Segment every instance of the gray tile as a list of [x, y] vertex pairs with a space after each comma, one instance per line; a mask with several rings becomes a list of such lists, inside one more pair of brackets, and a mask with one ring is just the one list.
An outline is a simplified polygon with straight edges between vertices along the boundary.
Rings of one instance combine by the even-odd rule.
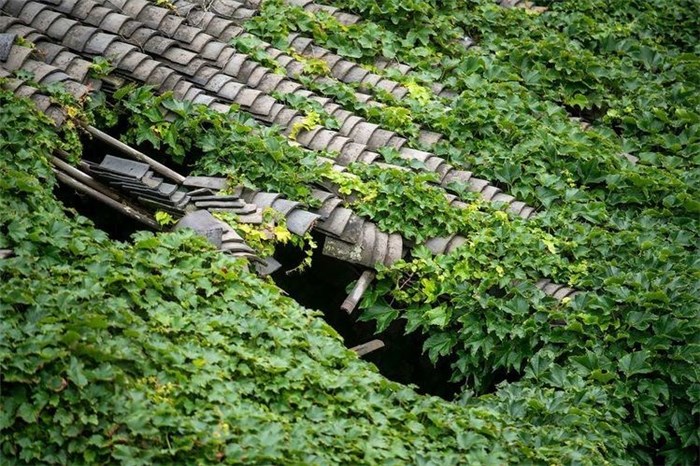
[[100, 168], [135, 179], [140, 179], [148, 172], [150, 168], [148, 164], [143, 163], [117, 157], [107, 155], [100, 164]]

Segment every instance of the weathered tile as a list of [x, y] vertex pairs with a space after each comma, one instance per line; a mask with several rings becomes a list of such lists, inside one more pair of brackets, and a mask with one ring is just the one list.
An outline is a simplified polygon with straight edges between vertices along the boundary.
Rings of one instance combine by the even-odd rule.
[[225, 229], [221, 222], [210, 213], [205, 210], [197, 210], [183, 216], [174, 227], [174, 230], [189, 228], [201, 235], [217, 248], [222, 247], [222, 237]]
[[218, 41], [211, 39], [213, 40], [208, 41], [205, 46], [201, 49], [200, 54], [201, 57], [213, 61], [217, 61], [221, 53], [229, 46], [222, 42]]
[[197, 176], [188, 176], [183, 182], [183, 186], [199, 188], [206, 188], [210, 189], [219, 190], [225, 189], [228, 185], [228, 182], [226, 178], [219, 177]]
[[158, 30], [165, 35], [169, 37], [172, 37], [185, 20], [185, 18], [179, 17], [171, 14], [171, 15], [166, 16], [160, 24]]
[[336, 207], [325, 221], [319, 224], [319, 228], [335, 236], [340, 238], [351, 217], [353, 214], [351, 210], [343, 207]]
[[393, 81], [386, 79], [381, 79], [375, 86], [379, 89], [392, 93], [394, 90], [398, 85], [399, 84], [394, 81]]
[[49, 10], [44, 10], [35, 17], [31, 26], [41, 31], [48, 29], [52, 23], [62, 16], [60, 12]]
[[370, 72], [363, 68], [358, 65], [352, 68], [347, 72], [343, 78], [343, 81], [348, 82], [359, 82], [367, 76]]
[[296, 138], [297, 142], [307, 147], [312, 139], [318, 134], [322, 127], [318, 126], [310, 130], [304, 130], [300, 131]]
[[482, 191], [481, 192], [481, 196], [487, 201], [491, 201], [495, 196], [501, 192], [501, 190], [495, 186], [489, 185]]
[[354, 67], [357, 66], [355, 63], [345, 60], [341, 60], [336, 63], [333, 67], [331, 71], [333, 76], [337, 77], [337, 78], [342, 80], [347, 73]]
[[100, 168], [111, 171], [111, 172], [136, 179], [140, 179], [148, 172], [150, 168], [148, 164], [143, 163], [108, 155], [107, 155], [99, 165]]
[[485, 187], [489, 185], [488, 181], [478, 178], [474, 177], [470, 177], [468, 187], [471, 191], [480, 193]]
[[386, 146], [388, 142], [391, 138], [395, 136], [395, 132], [379, 128], [372, 134], [366, 145], [371, 149], [377, 149]]
[[8, 34], [4, 33], [0, 35], [0, 61], [6, 61], [8, 58], [14, 42], [16, 35], [14, 34]]
[[223, 69], [223, 73], [236, 77], [240, 73], [242, 65], [245, 63], [248, 57], [244, 54], [235, 54], [231, 59], [226, 65]]
[[99, 32], [92, 36], [92, 37], [88, 43], [87, 43], [84, 51], [89, 54], [98, 55], [103, 55], [110, 44], [116, 40], [116, 36], [112, 34], [100, 33]]
[[83, 52], [86, 45], [90, 39], [97, 31], [94, 27], [78, 25], [70, 29], [70, 34], [63, 37], [63, 44], [67, 47], [78, 52]]
[[253, 89], [243, 88], [239, 94], [235, 97], [235, 102], [244, 107], [250, 107], [257, 98], [261, 93], [258, 91]]
[[294, 209], [288, 216], [286, 220], [286, 225], [290, 232], [302, 236], [311, 230], [315, 223], [320, 217], [316, 214], [299, 209]]
[[267, 207], [271, 207], [274, 202], [282, 196], [278, 193], [259, 192], [255, 194], [255, 195], [251, 201], [249, 201], [253, 203], [259, 207], [263, 208]]
[[452, 237], [434, 237], [426, 241], [425, 246], [434, 254], [441, 254], [445, 253], [449, 243], [452, 239]]
[[159, 56], [164, 54], [168, 49], [172, 47], [176, 47], [177, 43], [175, 40], [168, 38], [160, 36], [152, 36], [145, 44], [144, 49], [149, 52], [155, 55]]
[[513, 213], [516, 214], [520, 214], [524, 207], [526, 207], [525, 203], [524, 203], [520, 201], [514, 201], [509, 205], [508, 210]]
[[308, 145], [308, 148], [314, 150], [325, 150], [328, 146], [330, 142], [335, 136], [336, 132], [322, 128], [311, 140]]
[[254, 70], [246, 80], [246, 84], [251, 87], [256, 88], [261, 81], [264, 76], [271, 73], [270, 70], [263, 66], [259, 66]]
[[343, 147], [337, 159], [340, 164], [344, 165], [348, 165], [351, 163], [356, 162], [365, 151], [365, 146], [348, 140], [349, 141]]
[[172, 47], [160, 55], [163, 56], [162, 57], [171, 62], [179, 65], [186, 66], [193, 60], [197, 57], [197, 54], [186, 50], [179, 47]]
[[442, 165], [442, 170], [446, 170], [445, 169], [444, 165], [446, 165], [450, 168], [453, 168], [448, 164], [442, 158], [434, 156], [429, 156], [425, 162], [425, 166], [428, 171], [437, 172], [441, 169]]

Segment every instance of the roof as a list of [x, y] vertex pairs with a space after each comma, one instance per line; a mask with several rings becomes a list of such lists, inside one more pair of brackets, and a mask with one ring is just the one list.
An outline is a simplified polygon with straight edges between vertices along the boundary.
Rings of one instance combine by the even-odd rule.
[[[246, 34], [241, 22], [255, 13], [255, 2], [213, 1], [208, 10], [184, 0], [175, 1], [177, 13], [144, 0], [50, 0], [34, 1], [0, 0], [0, 7], [6, 14], [0, 15], [0, 33], [14, 34], [34, 44], [34, 49], [13, 44], [0, 68], [5, 75], [20, 70], [31, 71], [40, 86], [60, 80], [77, 99], [104, 85], [89, 73], [92, 57], [105, 56], [115, 68], [115, 74], [123, 79], [153, 86], [160, 92], [171, 91], [176, 98], [205, 105], [216, 111], [227, 112], [232, 104], [236, 104], [261, 124], [280, 126], [286, 135], [305, 115], [274, 98], [271, 93], [293, 93], [315, 100], [340, 123], [338, 131], [320, 127], [300, 132], [295, 141], [311, 151], [337, 151], [336, 170], [353, 162], [384, 163], [376, 150], [388, 147], [396, 149], [402, 158], [421, 162], [424, 170], [436, 173], [452, 205], [456, 208], [467, 206], [449, 191], [457, 182], [489, 201], [506, 206], [509, 211], [525, 219], [537, 215], [534, 209], [469, 171], [458, 169], [432, 152], [409, 147], [405, 138], [346, 110], [329, 98], [317, 96], [294, 79], [304, 67], [301, 62], [266, 43], [265, 51], [285, 69], [287, 76], [283, 76], [253, 60], [227, 43], [231, 38]], [[324, 248], [326, 253], [366, 266], [382, 263], [388, 265], [401, 258], [408, 244], [397, 234], [386, 234], [342, 205], [340, 199], [328, 192], [317, 191], [322, 204], [316, 212], [302, 214], [298, 206], [272, 193], [241, 194], [242, 198], [260, 207], [271, 207], [283, 211], [294, 228], [304, 230], [312, 216], [318, 216], [318, 230], [329, 237]], [[350, 83], [371, 84], [400, 98], [406, 94], [406, 88], [312, 43], [310, 39], [294, 33], [289, 39], [291, 46], [300, 53], [310, 54], [328, 63], [330, 75], [315, 78]], [[48, 98], [20, 81], [12, 84], [19, 95], [31, 95], [36, 104], [60, 123], [61, 115]], [[436, 254], [449, 252], [466, 241], [459, 234], [427, 241], [428, 248]], [[440, 135], [424, 130], [420, 139], [426, 147], [440, 141]], [[560, 286], [550, 293], [562, 298], [573, 294], [574, 290]], [[330, 13], [349, 23], [358, 19], [331, 8]], [[364, 94], [356, 93], [357, 100], [373, 105], [380, 105]], [[298, 3], [305, 8], [327, 8], [303, 1]], [[449, 96], [451, 91], [440, 86], [436, 92]], [[405, 74], [409, 67], [395, 65]]]

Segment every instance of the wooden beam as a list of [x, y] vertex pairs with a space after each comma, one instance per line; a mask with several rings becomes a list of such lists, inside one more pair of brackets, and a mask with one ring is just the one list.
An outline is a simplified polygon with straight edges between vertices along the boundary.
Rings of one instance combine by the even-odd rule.
[[350, 293], [341, 305], [341, 309], [350, 314], [353, 312], [357, 305], [369, 286], [376, 276], [376, 272], [372, 270], [365, 270], [357, 281]]
[[54, 168], [53, 170], [59, 180], [65, 184], [79, 191], [84, 193], [126, 215], [156, 230], [160, 230], [160, 226], [152, 217], [145, 215], [131, 207], [123, 204], [118, 201], [87, 185], [77, 180], [66, 173]]
[[86, 185], [119, 202], [124, 201], [118, 194], [93, 178], [89, 175], [79, 170], [73, 166], [54, 156], [52, 156], [51, 161], [53, 165], [66, 174]]
[[105, 143], [119, 150], [132, 158], [148, 164], [154, 171], [180, 184], [184, 183], [185, 177], [181, 175], [164, 165], [158, 162], [139, 151], [125, 144], [113, 137], [92, 126], [88, 126], [87, 131], [96, 138]]

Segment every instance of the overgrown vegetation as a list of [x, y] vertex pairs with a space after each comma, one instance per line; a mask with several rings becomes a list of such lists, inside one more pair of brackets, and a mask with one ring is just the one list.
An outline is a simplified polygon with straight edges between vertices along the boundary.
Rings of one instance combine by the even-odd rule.
[[[278, 1], [265, 2], [260, 14], [246, 25], [249, 30], [283, 47], [288, 33], [296, 31], [313, 36], [318, 43], [370, 65], [379, 56], [410, 64], [414, 70], [406, 77], [390, 69], [382, 73], [407, 85], [440, 81], [460, 95], [451, 101], [408, 95], [398, 103], [377, 91], [376, 97], [410, 110], [412, 120], [447, 136], [435, 150], [456, 164], [502, 183], [510, 193], [544, 209], [534, 223], [557, 237], [556, 253], [570, 263], [563, 280], [587, 291], [567, 304], [544, 302], [530, 289], [505, 285], [519, 281], [519, 272], [491, 259], [495, 249], [517, 263], [515, 270], [533, 262], [529, 253], [521, 257], [503, 241], [515, 231], [486, 229], [484, 237], [446, 256], [433, 257], [423, 253], [380, 274], [380, 282], [364, 302], [366, 318], [376, 319], [380, 328], [401, 317], [409, 330], [425, 333], [428, 355], [454, 359], [454, 377], [476, 393], [503, 392], [497, 381], [521, 379], [520, 386], [541, 387], [552, 374], [581, 376], [611, 395], [609, 409], [623, 411], [633, 433], [630, 454], [642, 461], [656, 461], [661, 454], [670, 464], [698, 462], [698, 309], [698, 194], [700, 141], [698, 31], [697, 5], [692, 2], [634, 1], [552, 2], [548, 13], [502, 8], [487, 0], [460, 2], [347, 0], [332, 3], [361, 14], [366, 20], [347, 27], [323, 12], [310, 13]], [[594, 128], [585, 132], [571, 116], [591, 118]], [[477, 45], [466, 50], [461, 39], [470, 36]], [[640, 160], [633, 166], [621, 154], [630, 152]], [[481, 240], [488, 252], [479, 254]]]
[[[410, 91], [401, 101], [378, 89], [366, 88], [383, 106], [360, 104], [353, 94], [356, 86], [312, 79], [330, 74], [321, 62], [292, 54], [305, 63], [300, 82], [355, 112], [415, 140], [421, 125], [446, 136], [433, 150], [456, 166], [497, 182], [511, 194], [539, 208], [540, 214], [528, 223], [464, 193], [465, 209], [452, 208], [431, 174], [356, 164], [339, 173], [315, 152], [305, 150], [236, 109], [224, 114], [155, 94], [148, 88], [126, 88], [114, 95], [115, 112], [102, 111], [100, 122], [124, 125], [126, 140], [158, 149], [208, 175], [228, 175], [232, 182], [274, 191], [313, 207], [312, 187], [333, 189], [358, 213], [417, 244], [407, 259], [379, 271], [378, 280], [364, 298], [362, 319], [376, 321], [378, 332], [398, 320], [425, 337], [425, 350], [432, 360], [447, 359], [465, 390], [453, 404], [416, 396], [411, 390], [386, 381], [343, 350], [331, 330], [277, 291], [185, 234], [137, 237], [130, 246], [110, 242], [83, 220], [67, 218], [45, 187], [52, 182], [45, 158], [59, 142], [46, 122], [3, 93], [1, 134], [3, 187], [0, 247], [17, 250], [20, 257], [0, 261], [3, 391], [2, 454], [33, 462], [43, 460], [178, 462], [216, 460], [271, 463], [576, 463], [697, 463], [700, 444], [700, 292], [699, 255], [700, 71], [697, 5], [691, 1], [636, 0], [546, 1], [548, 13], [502, 8], [490, 1], [342, 0], [332, 3], [359, 13], [367, 20], [348, 27], [321, 11], [313, 14], [278, 0], [267, 0], [245, 29], [285, 50], [289, 32], [303, 32], [325, 46], [403, 84]], [[319, 125], [335, 128], [338, 123], [310, 99], [278, 95], [278, 99], [306, 113], [306, 119], [291, 130], [292, 138]], [[449, 254], [434, 256], [421, 246], [426, 239], [460, 233], [466, 244]], [[583, 292], [559, 303], [533, 286], [541, 277], [568, 284]], [[251, 35], [234, 43], [264, 65], [282, 72]], [[379, 56], [413, 66], [408, 75], [371, 66]], [[458, 95], [442, 99], [427, 89], [438, 80]], [[585, 131], [572, 115], [592, 120], [593, 128]], [[387, 161], [399, 163], [395, 152], [381, 151]], [[626, 152], [640, 158], [635, 165], [622, 155]], [[464, 47], [467, 35], [477, 46]]]
[[624, 442], [611, 435], [619, 429], [616, 416], [605, 410], [605, 393], [581, 389], [574, 400], [558, 389], [505, 391], [502, 397], [466, 401], [464, 406], [414, 394], [411, 389], [388, 381], [342, 346], [336, 333], [312, 312], [300, 307], [271, 284], [248, 272], [243, 262], [229, 258], [188, 232], [165, 234], [138, 233], [129, 244], [116, 242], [55, 200], [51, 190], [55, 183], [48, 159], [60, 143], [52, 123], [32, 109], [31, 103], [0, 90], [0, 172], [0, 249], [11, 249], [15, 256], [0, 260], [0, 367], [1, 371], [0, 454], [3, 464], [72, 463], [181, 464], [234, 463], [317, 464], [342, 463], [501, 464], [505, 462], [575, 462], [601, 464], [621, 453]]

